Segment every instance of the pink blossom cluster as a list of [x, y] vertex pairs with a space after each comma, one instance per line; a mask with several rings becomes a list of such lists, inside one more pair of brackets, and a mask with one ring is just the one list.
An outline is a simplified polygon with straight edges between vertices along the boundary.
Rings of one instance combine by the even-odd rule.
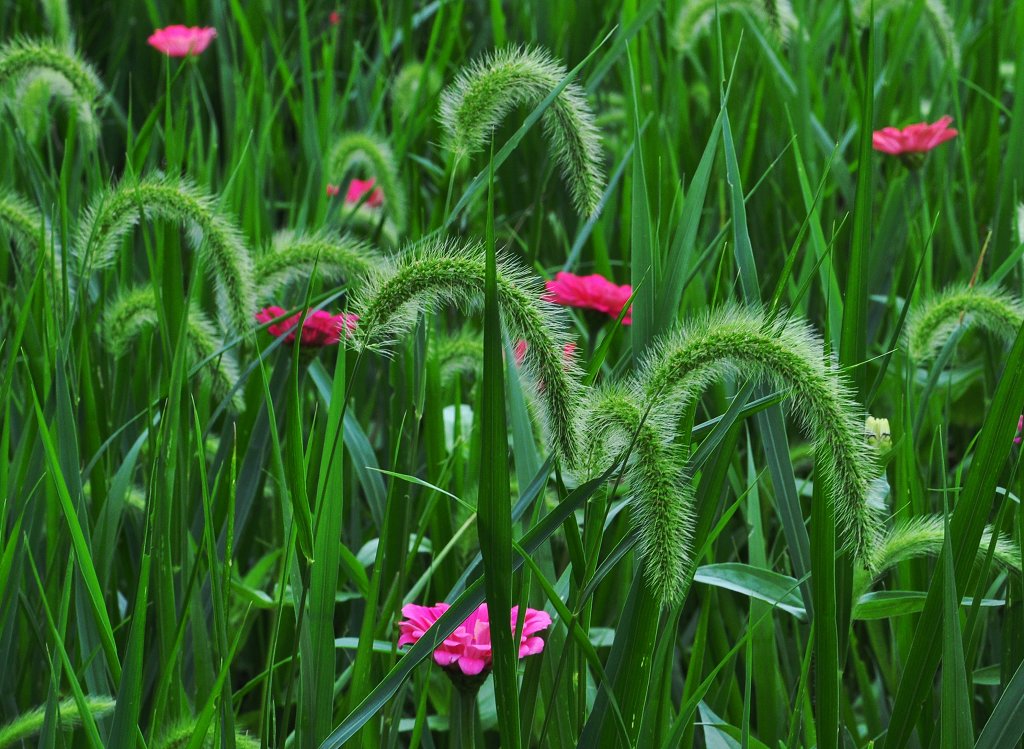
[[[462, 674], [469, 676], [478, 675], [491, 668], [492, 660], [490, 624], [486, 604], [481, 604], [466, 620], [441, 642], [434, 652], [434, 660], [440, 666], [451, 669], [458, 668]], [[401, 609], [405, 619], [399, 623], [400, 635], [398, 646], [416, 643], [450, 606], [446, 603], [439, 603], [431, 607], [408, 604]], [[518, 651], [519, 658], [540, 653], [544, 647], [544, 640], [536, 634], [550, 627], [552, 621], [550, 615], [543, 611], [527, 608], [525, 615]], [[519, 606], [511, 608], [511, 626], [514, 633], [517, 622]]]
[[[346, 313], [335, 315], [325, 311], [319, 310], [306, 315], [301, 324], [300, 345], [304, 347], [321, 347], [338, 344], [343, 330], [348, 335], [357, 328], [358, 315]], [[285, 342], [294, 342], [296, 335], [295, 330], [303, 313], [300, 312], [267, 325], [268, 332], [275, 337], [285, 336]], [[255, 318], [259, 323], [269, 323], [286, 315], [286, 310], [278, 306], [269, 306], [256, 313]]]

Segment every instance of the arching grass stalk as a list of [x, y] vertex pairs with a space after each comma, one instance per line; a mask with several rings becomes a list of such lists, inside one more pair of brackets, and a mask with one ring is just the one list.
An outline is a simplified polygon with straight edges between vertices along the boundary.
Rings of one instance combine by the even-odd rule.
[[[866, 566], [870, 566], [879, 526], [878, 511], [874, 501], [878, 471], [863, 435], [863, 418], [836, 370], [826, 360], [820, 341], [803, 321], [768, 320], [760, 310], [728, 308], [702, 316], [661, 339], [649, 352], [631, 386], [631, 396], [638, 409], [652, 405], [668, 437], [684, 410], [715, 380], [730, 373], [765, 382], [789, 392], [797, 420], [814, 441], [818, 474], [829, 501], [834, 503], [843, 544]], [[684, 574], [691, 555], [686, 532], [680, 532], [680, 520], [693, 512], [687, 508], [679, 515], [661, 494], [647, 497], [637, 493], [637, 518], [647, 569], [647, 579], [664, 602], [676, 601], [683, 590]], [[688, 494], [680, 492], [678, 501], [688, 501]], [[635, 480], [635, 468], [630, 470], [630, 481]], [[645, 453], [637, 451], [638, 465]]]
[[[99, 119], [97, 112], [98, 103], [103, 91], [102, 83], [93, 68], [73, 51], [52, 41], [23, 38], [16, 38], [0, 47], [0, 101], [11, 104], [11, 97], [24, 90], [29, 78], [38, 79], [41, 75], [50, 85], [50, 92], [76, 111], [80, 128], [88, 135], [95, 136]], [[20, 108], [15, 107], [16, 114]]]
[[[943, 0], [924, 0], [922, 12], [934, 36], [941, 46], [944, 53], [950, 57], [954, 69], [958, 69], [961, 61], [961, 49], [956, 37], [953, 21]], [[863, 27], [870, 23], [872, 14], [876, 23], [884, 21], [892, 12], [910, 10], [918, 5], [918, 0], [859, 0], [854, 7], [854, 13], [857, 23]]]
[[[927, 556], [937, 556], [942, 551], [944, 535], [944, 518], [940, 515], [929, 515], [909, 518], [898, 523], [881, 537], [872, 554], [871, 570], [856, 570], [854, 584], [855, 599], [869, 590], [882, 575], [900, 562]], [[1020, 574], [1021, 570], [1020, 548], [1009, 538], [1001, 534], [996, 539], [993, 555], [994, 561], [1001, 566]], [[983, 562], [987, 555], [992, 540], [993, 530], [989, 525], [983, 534], [978, 551], [978, 562]]]
[[[0, 749], [4, 749], [15, 746], [37, 734], [42, 728], [45, 718], [45, 706], [40, 706], [22, 714], [9, 723], [0, 727]], [[61, 727], [66, 731], [82, 725], [82, 716], [77, 701], [69, 698], [60, 702], [58, 706], [58, 717]], [[114, 698], [107, 696], [87, 696], [85, 700], [88, 711], [94, 719], [100, 719], [112, 713], [116, 704]]]
[[384, 196], [383, 210], [391, 219], [399, 232], [404, 230], [406, 225], [406, 200], [393, 153], [387, 141], [375, 135], [357, 132], [344, 134], [336, 140], [330, 151], [327, 166], [327, 175], [330, 180], [341, 180], [356, 169], [363, 170], [367, 177], [372, 177]]
[[282, 231], [275, 235], [270, 249], [254, 261], [254, 273], [258, 297], [262, 300], [276, 299], [284, 288], [296, 282], [305, 282], [315, 272], [318, 279], [325, 282], [334, 282], [345, 279], [354, 284], [380, 264], [380, 256], [368, 243], [347, 235], [338, 236], [331, 232], [324, 231], [307, 234], [288, 231]]
[[[104, 344], [115, 357], [123, 356], [135, 340], [144, 333], [157, 327], [159, 320], [154, 291], [149, 285], [125, 292], [109, 305], [103, 318], [102, 335]], [[209, 360], [209, 366], [203, 370], [210, 378], [214, 393], [219, 399], [227, 396], [239, 378], [239, 369], [234, 356], [228, 351], [223, 351], [223, 342], [215, 326], [201, 310], [194, 307], [189, 311], [186, 331], [191, 367]], [[236, 411], [244, 410], [244, 405], [239, 392], [232, 398], [232, 405]]]
[[[568, 71], [546, 52], [535, 48], [508, 47], [469, 64], [442, 93], [439, 116], [445, 135], [445, 146], [460, 158], [481, 150], [495, 128], [515, 106], [537, 106], [565, 77]], [[589, 217], [597, 210], [603, 190], [604, 178], [602, 169], [600, 136], [583, 90], [577, 83], [569, 83], [543, 115], [544, 128], [565, 181], [570, 187], [574, 205], [579, 213]]]
[[761, 26], [766, 29], [779, 44], [785, 44], [799, 27], [799, 22], [794, 12], [790, 0], [684, 0], [677, 13], [671, 32], [671, 41], [676, 48], [683, 51], [689, 51], [698, 39], [708, 32], [715, 22], [716, 14], [720, 16], [729, 13], [743, 13], [753, 19]]
[[920, 363], [934, 358], [942, 349], [952, 334], [961, 326], [977, 326], [991, 333], [1005, 343], [1011, 342], [1024, 321], [1024, 306], [1019, 299], [997, 287], [987, 285], [972, 287], [965, 285], [955, 285], [924, 301], [912, 310], [906, 322], [905, 343], [910, 357]]
[[[153, 749], [186, 749], [190, 744], [192, 737], [196, 730], [197, 725], [193, 723], [182, 723], [163, 734], [160, 738], [150, 744]], [[236, 749], [260, 749], [261, 745], [260, 740], [244, 732], [235, 732], [234, 742]], [[205, 749], [215, 749], [214, 732], [211, 727], [204, 738], [201, 746]]]
[[251, 259], [243, 237], [233, 218], [218, 209], [214, 199], [189, 181], [162, 176], [151, 176], [141, 179], [125, 179], [117, 187], [104, 191], [92, 203], [78, 227], [76, 246], [80, 269], [87, 274], [92, 270], [106, 267], [113, 263], [123, 238], [144, 216], [149, 220], [159, 219], [175, 223], [187, 229], [188, 239], [215, 286], [219, 305], [233, 330], [239, 332], [249, 328], [256, 309], [256, 301]]
[[29, 203], [25, 198], [8, 188], [0, 187], [0, 228], [11, 236], [21, 255], [20, 260], [33, 272], [39, 262], [44, 262], [45, 273], [49, 274], [52, 268], [57, 278], [61, 275], [61, 258], [59, 249], [56, 245], [48, 222], [40, 211]]
[[[352, 340], [358, 348], [383, 349], [411, 328], [420, 314], [431, 311], [444, 304], [454, 304], [465, 310], [479, 307], [482, 302], [485, 272], [485, 256], [480, 242], [461, 244], [451, 240], [434, 240], [411, 248], [385, 263], [381, 270], [370, 275], [364, 287], [356, 294], [353, 307], [361, 320]], [[559, 454], [571, 464], [576, 450], [574, 422], [580, 407], [581, 390], [577, 366], [563, 357], [563, 348], [570, 340], [561, 309], [541, 301], [542, 290], [539, 280], [512, 265], [507, 259], [499, 258], [497, 285], [503, 323], [513, 340], [524, 339], [528, 345], [523, 368], [533, 381], [539, 384], [536, 395], [542, 405], [543, 419]]]

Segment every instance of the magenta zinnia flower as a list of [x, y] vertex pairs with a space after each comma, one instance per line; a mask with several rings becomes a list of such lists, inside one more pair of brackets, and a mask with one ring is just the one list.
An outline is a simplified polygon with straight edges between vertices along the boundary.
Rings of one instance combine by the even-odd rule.
[[[566, 272], [558, 272], [554, 280], [547, 281], [545, 300], [562, 305], [595, 310], [606, 314], [616, 319], [632, 295], [632, 288], [629, 284], [620, 286], [599, 275], [580, 276]], [[631, 306], [622, 320], [622, 325], [631, 325]]]
[[[492, 664], [491, 640], [487, 607], [486, 603], [480, 605], [454, 632], [442, 641], [434, 651], [434, 659], [437, 664], [448, 669], [457, 669], [463, 674], [469, 676], [479, 675], [490, 669]], [[400, 635], [398, 646], [416, 643], [449, 607], [448, 603], [440, 603], [430, 607], [407, 604], [402, 609], [402, 613], [406, 618], [399, 623]], [[551, 617], [546, 612], [527, 608], [518, 650], [519, 659], [539, 653], [544, 649], [544, 640], [535, 634], [551, 626]], [[511, 608], [511, 628], [515, 631], [519, 606]]]
[[155, 31], [148, 39], [148, 43], [156, 49], [170, 57], [180, 58], [190, 56], [196, 56], [202, 53], [217, 35], [216, 29], [209, 27], [188, 27], [181, 25], [172, 25]]
[[[340, 340], [342, 330], [348, 335], [357, 327], [358, 315], [345, 313], [336, 315], [320, 310], [308, 314], [302, 322], [300, 344], [304, 347], [322, 347], [337, 344]], [[297, 313], [289, 317], [267, 326], [268, 333], [276, 337], [286, 336], [285, 341], [289, 343], [294, 341], [296, 336], [295, 329], [303, 313]], [[280, 318], [286, 314], [286, 310], [277, 306], [271, 306], [256, 312], [255, 319], [262, 324]]]
[[953, 138], [958, 134], [957, 130], [949, 127], [953, 120], [951, 116], [943, 116], [934, 124], [920, 123], [910, 125], [902, 129], [887, 127], [873, 132], [872, 141], [874, 149], [892, 155], [900, 155], [912, 153], [924, 153]]
[[346, 197], [346, 202], [350, 204], [355, 204], [360, 202], [365, 194], [370, 193], [364, 203], [370, 207], [379, 207], [383, 205], [384, 201], [384, 194], [380, 188], [373, 188], [376, 181], [374, 177], [367, 180], [354, 179], [350, 182]]

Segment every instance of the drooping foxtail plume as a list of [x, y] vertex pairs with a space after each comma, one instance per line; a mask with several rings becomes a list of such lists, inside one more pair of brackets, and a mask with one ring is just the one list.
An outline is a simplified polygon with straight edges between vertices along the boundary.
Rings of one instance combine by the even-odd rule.
[[330, 232], [302, 233], [286, 230], [275, 234], [270, 248], [255, 260], [254, 269], [258, 299], [278, 299], [281, 290], [294, 283], [305, 283], [315, 271], [318, 280], [330, 283], [345, 279], [352, 285], [380, 264], [380, 256], [368, 243], [354, 238], [347, 234], [339, 236]]
[[[160, 325], [155, 294], [151, 286], [144, 286], [123, 293], [108, 306], [103, 319], [102, 336], [105, 346], [116, 357], [123, 356], [138, 337]], [[215, 326], [201, 310], [193, 307], [189, 312], [186, 330], [190, 356], [190, 367], [206, 362], [202, 371], [210, 376], [213, 392], [219, 398], [226, 397], [239, 379], [239, 371], [234, 355], [229, 351], [225, 351], [222, 339]], [[236, 392], [232, 400], [232, 407], [237, 411], [244, 410], [244, 405], [240, 393]]]
[[[352, 338], [355, 346], [382, 350], [412, 327], [420, 314], [431, 311], [444, 304], [452, 304], [467, 310], [482, 304], [485, 275], [485, 254], [480, 242], [461, 244], [452, 240], [433, 240], [411, 248], [385, 262], [381, 270], [370, 274], [365, 284], [355, 295], [353, 309], [359, 316], [359, 325]], [[570, 341], [561, 309], [541, 301], [543, 289], [538, 279], [516, 267], [506, 259], [499, 257], [497, 278], [498, 294], [503, 322], [512, 340], [525, 339], [528, 345], [523, 368], [533, 381], [543, 385], [536, 388], [547, 428], [560, 455], [572, 464], [576, 448], [574, 421], [580, 405], [581, 391], [577, 366], [564, 357], [563, 348]]]
[[19, 261], [27, 267], [30, 272], [34, 272], [39, 262], [44, 262], [44, 271], [48, 274], [53, 271], [55, 279], [61, 277], [61, 256], [48, 222], [40, 211], [22, 196], [8, 188], [0, 187], [0, 228], [12, 238], [19, 252]]
[[[188, 722], [179, 725], [164, 733], [161, 737], [150, 744], [153, 749], [187, 749], [198, 726], [194, 723]], [[245, 732], [236, 732], [234, 738], [234, 744], [237, 749], [260, 749], [261, 745], [260, 740]], [[214, 731], [212, 725], [208, 730], [201, 745], [203, 749], [214, 749]]]
[[[52, 93], [76, 111], [80, 128], [87, 135], [94, 135], [98, 127], [99, 117], [96, 110], [104, 88], [98, 76], [89, 64], [67, 47], [49, 40], [19, 38], [0, 46], [0, 102], [12, 103], [12, 99], [26, 83], [26, 78], [43, 76], [48, 83]], [[13, 101], [15, 113], [19, 109]]]
[[[881, 536], [872, 554], [873, 562], [870, 570], [855, 570], [854, 583], [854, 600], [869, 590], [882, 575], [900, 562], [921, 557], [936, 556], [941, 552], [944, 540], [944, 518], [940, 515], [928, 515], [909, 518], [900, 522]], [[1019, 546], [1006, 536], [1001, 534], [997, 537], [992, 558], [997, 565], [1021, 574], [1021, 556]], [[993, 529], [989, 525], [985, 530], [979, 545], [977, 557], [979, 562], [983, 562], [987, 555], [992, 539]]]
[[623, 384], [610, 384], [588, 394], [577, 432], [585, 442], [580, 447], [580, 458], [587, 474], [592, 477], [600, 474], [620, 455], [629, 450], [625, 468], [631, 494], [631, 522], [640, 531], [639, 552], [644, 561], [645, 577], [658, 598], [668, 606], [681, 600], [693, 566], [692, 542], [695, 523], [692, 482], [684, 474], [684, 451], [674, 443], [675, 431], [673, 420], [658, 407], [647, 410], [640, 405], [634, 390]]
[[[445, 135], [445, 146], [460, 158], [480, 150], [485, 145], [493, 130], [513, 108], [521, 105], [538, 106], [567, 75], [567, 70], [546, 52], [535, 48], [508, 47], [469, 64], [442, 93], [439, 116]], [[602, 169], [600, 136], [583, 90], [577, 83], [569, 83], [558, 95], [543, 115], [544, 129], [561, 170], [563, 178], [570, 188], [575, 208], [583, 215], [590, 216], [597, 210], [603, 190], [604, 178]]]
[[[22, 714], [9, 723], [0, 727], [0, 749], [6, 749], [17, 745], [36, 735], [43, 727], [46, 709], [44, 705]], [[82, 714], [76, 699], [71, 698], [61, 701], [58, 705], [57, 716], [62, 729], [70, 730], [82, 725]], [[108, 696], [85, 696], [86, 710], [96, 719], [100, 719], [112, 713], [115, 707], [115, 700]]]
[[1011, 342], [1024, 321], [1024, 306], [1019, 299], [997, 287], [988, 285], [972, 287], [965, 285], [955, 285], [922, 302], [912, 310], [906, 322], [905, 341], [910, 357], [917, 362], [929, 361], [938, 354], [955, 331], [962, 326], [978, 326], [1005, 342]]
[[390, 92], [393, 113], [395, 120], [400, 122], [409, 119], [417, 112], [426, 109], [441, 89], [442, 79], [438, 70], [415, 61], [404, 66], [395, 77]]
[[256, 309], [255, 287], [250, 256], [242, 234], [232, 217], [218, 209], [214, 198], [189, 181], [162, 176], [151, 176], [140, 179], [126, 178], [116, 187], [105, 191], [92, 202], [78, 228], [76, 246], [79, 268], [87, 275], [94, 269], [104, 268], [112, 264], [126, 234], [143, 219], [173, 222], [187, 229], [187, 237], [216, 289], [218, 305], [235, 332], [249, 329]]
[[456, 335], [436, 335], [432, 341], [433, 350], [432, 354], [438, 361], [442, 385], [447, 386], [460, 376], [467, 375], [476, 376], [480, 370], [483, 360], [483, 342], [481, 334], [462, 329]]
[[390, 146], [384, 139], [368, 133], [353, 132], [344, 134], [337, 139], [330, 150], [327, 162], [327, 177], [329, 181], [341, 183], [346, 179], [350, 179], [357, 170], [375, 180], [375, 186], [383, 193], [383, 211], [390, 217], [398, 231], [404, 231], [406, 224], [406, 200], [396, 161]]
[[[951, 16], [943, 0], [924, 0], [921, 12], [932, 33], [941, 46], [944, 54], [951, 59], [954, 69], [960, 68], [961, 52]], [[871, 23], [872, 13], [876, 23], [885, 21], [891, 13], [913, 9], [918, 5], [919, 0], [858, 0], [854, 7], [854, 15], [859, 26], [864, 27]]]
[[671, 39], [676, 48], [685, 51], [691, 49], [695, 42], [713, 27], [717, 15], [722, 15], [734, 13], [742, 13], [751, 18], [767, 31], [780, 45], [787, 43], [795, 31], [799, 29], [799, 22], [795, 15], [790, 0], [684, 0], [677, 14], [672, 28]]
[[[878, 470], [864, 438], [863, 417], [835, 368], [827, 362], [820, 341], [803, 321], [768, 320], [761, 311], [742, 308], [728, 308], [700, 317], [661, 339], [649, 352], [632, 386], [635, 400], [645, 410], [651, 403], [666, 423], [676, 423], [683, 412], [713, 381], [731, 372], [789, 392], [796, 418], [815, 443], [817, 475], [835, 509], [842, 543], [863, 563], [869, 566], [880, 523], [875, 498]], [[673, 567], [669, 559], [686, 558], [690, 552], [682, 538], [654, 538], [649, 527], [641, 527], [642, 543], [653, 554], [648, 559], [650, 581], [662, 592], [678, 590], [678, 586], [662, 578]], [[664, 510], [658, 504], [644, 513], [656, 514]], [[661, 526], [674, 527], [672, 523], [662, 519]]]

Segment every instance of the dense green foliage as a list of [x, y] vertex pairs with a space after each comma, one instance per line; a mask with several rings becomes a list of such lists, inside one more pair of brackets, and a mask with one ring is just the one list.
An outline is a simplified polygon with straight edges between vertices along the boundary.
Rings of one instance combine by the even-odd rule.
[[[999, 0], [498, 2], [168, 2], [0, 0], [0, 498], [0, 747], [594, 747], [1018, 747], [1024, 737], [1024, 484], [1015, 434], [1024, 402], [1024, 4]], [[484, 601], [499, 622], [512, 604], [551, 615], [524, 658], [503, 630], [480, 676], [432, 663], [434, 650]], [[871, 131], [949, 116], [960, 133], [928, 151], [896, 156], [872, 149]], [[216, 39], [192, 57], [168, 57], [146, 42], [151, 31], [178, 23], [216, 28]], [[397, 646], [403, 605], [452, 605], [416, 644]]]

